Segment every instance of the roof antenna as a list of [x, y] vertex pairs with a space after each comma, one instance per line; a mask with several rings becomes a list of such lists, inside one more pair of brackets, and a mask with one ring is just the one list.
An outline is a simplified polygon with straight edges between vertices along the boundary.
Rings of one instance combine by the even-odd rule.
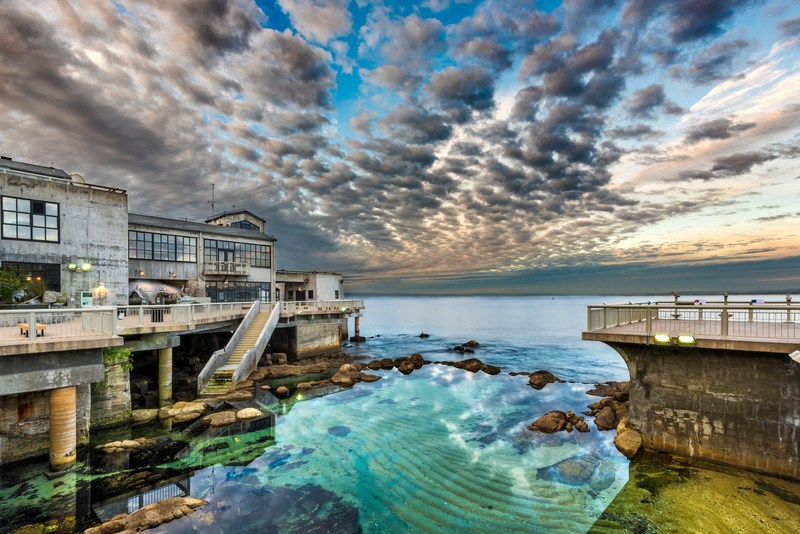
[[212, 217], [213, 217], [215, 213], [215, 208], [214, 210], [215, 204], [215, 198], [214, 194], [215, 190], [215, 184], [211, 182], [211, 200], [207, 202], [211, 205], [212, 213]]

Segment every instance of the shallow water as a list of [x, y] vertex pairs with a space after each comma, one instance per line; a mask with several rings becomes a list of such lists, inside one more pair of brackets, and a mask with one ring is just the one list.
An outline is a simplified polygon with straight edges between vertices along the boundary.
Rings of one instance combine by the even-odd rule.
[[[669, 532], [800, 532], [800, 484], [655, 454], [631, 464], [612, 446], [613, 433], [593, 431], [549, 436], [525, 430], [541, 414], [554, 409], [581, 412], [596, 399], [584, 393], [593, 383], [628, 378], [622, 358], [603, 344], [579, 341], [587, 302], [619, 302], [614, 298], [370, 298], [360, 327], [368, 342], [346, 349], [358, 357], [398, 357], [420, 351], [429, 360], [456, 360], [467, 356], [445, 350], [473, 338], [481, 343], [474, 356], [505, 370], [496, 377], [432, 363], [406, 377], [395, 371], [376, 371], [383, 379], [326, 396], [297, 398], [281, 403], [265, 395], [263, 407], [276, 415], [220, 433], [165, 433], [157, 426], [92, 435], [96, 444], [127, 436], [162, 435], [160, 448], [152, 454], [84, 455], [77, 471], [51, 480], [44, 462], [30, 462], [0, 472], [0, 532], [49, 521], [53, 531], [71, 532], [169, 496], [190, 495], [210, 503], [183, 518], [162, 525], [157, 532], [579, 532], [594, 531]], [[509, 376], [504, 372], [546, 369], [571, 382], [551, 384], [539, 392], [529, 387], [525, 376]], [[431, 334], [429, 339], [417, 337], [422, 330]]]

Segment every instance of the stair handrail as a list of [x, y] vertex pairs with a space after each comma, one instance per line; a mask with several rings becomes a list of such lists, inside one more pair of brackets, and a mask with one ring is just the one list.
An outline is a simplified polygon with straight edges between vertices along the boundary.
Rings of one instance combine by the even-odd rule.
[[225, 347], [214, 352], [198, 376], [197, 387], [198, 395], [201, 395], [204, 389], [217, 369], [224, 365], [227, 362], [242, 336], [259, 312], [261, 301], [255, 300], [249, 310]]
[[253, 347], [247, 350], [244, 354], [232, 377], [232, 382], [234, 386], [247, 378], [253, 370], [255, 370], [261, 357], [266, 349], [268, 343], [280, 318], [280, 306], [267, 303], [261, 303], [265, 306], [272, 305], [272, 310], [268, 319], [261, 331]]

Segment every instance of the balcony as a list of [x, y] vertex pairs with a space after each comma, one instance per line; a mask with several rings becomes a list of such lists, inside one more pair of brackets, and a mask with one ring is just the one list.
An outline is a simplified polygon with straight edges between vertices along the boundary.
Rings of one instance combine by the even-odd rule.
[[242, 276], [249, 276], [250, 272], [250, 265], [246, 263], [222, 261], [215, 262], [206, 262], [203, 266], [203, 275]]

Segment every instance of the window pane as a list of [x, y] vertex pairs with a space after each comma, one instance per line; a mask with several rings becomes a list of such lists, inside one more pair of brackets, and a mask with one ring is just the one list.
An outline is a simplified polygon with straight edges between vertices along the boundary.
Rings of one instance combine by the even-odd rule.
[[44, 228], [34, 227], [33, 230], [32, 238], [35, 240], [45, 240], [45, 232]]
[[30, 213], [31, 209], [31, 204], [29, 200], [21, 199], [17, 199], [17, 211], [20, 212], [25, 212]]
[[16, 212], [4, 211], [3, 214], [3, 222], [6, 224], [16, 224], [17, 220], [17, 216]]
[[30, 226], [30, 214], [26, 213], [18, 213], [17, 216], [17, 224], [22, 225]]
[[31, 239], [31, 228], [27, 226], [22, 226], [24, 227], [18, 227], [18, 239]]
[[57, 217], [46, 216], [46, 224], [47, 228], [57, 228]]
[[17, 238], [17, 227], [13, 225], [8, 225], [4, 224], [3, 227], [3, 237], [6, 238], [13, 238], [13, 239]]
[[16, 210], [16, 199], [7, 197], [3, 197], [2, 201], [2, 205], [4, 210]]
[[45, 225], [45, 217], [42, 215], [33, 215], [33, 226], [36, 227], [44, 227]]
[[58, 214], [58, 205], [53, 203], [46, 203], [46, 215], [53, 216], [57, 216]]
[[55, 229], [49, 229], [49, 227], [46, 231], [46, 240], [48, 241], [57, 242], [58, 240], [58, 231]]

